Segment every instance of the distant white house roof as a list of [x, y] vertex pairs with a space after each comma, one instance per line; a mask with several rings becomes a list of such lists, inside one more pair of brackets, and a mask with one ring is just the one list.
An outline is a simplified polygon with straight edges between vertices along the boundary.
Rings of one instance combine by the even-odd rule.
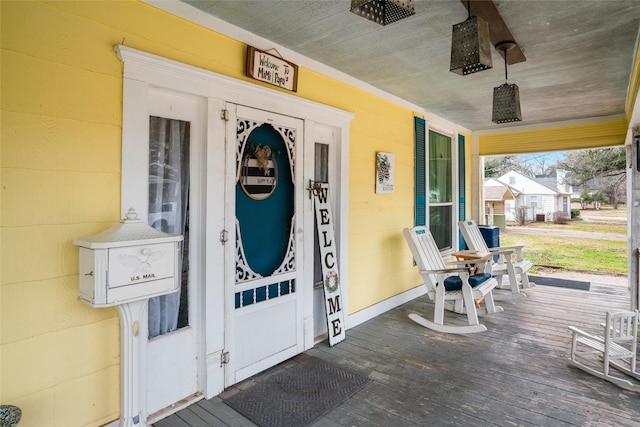
[[521, 193], [517, 188], [511, 186], [506, 182], [501, 181], [497, 178], [486, 178], [484, 186], [485, 190], [485, 196], [487, 193], [487, 191], [495, 191], [489, 188], [496, 187], [506, 187], [510, 191], [511, 195], [515, 197]]
[[487, 201], [496, 201], [513, 200], [515, 197], [513, 193], [508, 186], [504, 185], [492, 185], [486, 186], [485, 184], [484, 193], [484, 199]]
[[497, 178], [488, 178], [485, 182], [485, 199], [489, 200], [487, 191], [490, 187], [507, 186], [515, 197], [520, 194], [533, 195], [548, 195], [559, 196], [570, 195], [571, 191], [562, 191], [562, 188], [567, 186], [558, 181], [558, 176], [554, 175], [530, 177], [515, 171], [510, 171]]
[[510, 188], [517, 191], [517, 193], [521, 193], [529, 195], [558, 195], [557, 189], [553, 189], [542, 183], [538, 182], [535, 178], [527, 176], [515, 171], [510, 171], [496, 179], [504, 185], [509, 185]]

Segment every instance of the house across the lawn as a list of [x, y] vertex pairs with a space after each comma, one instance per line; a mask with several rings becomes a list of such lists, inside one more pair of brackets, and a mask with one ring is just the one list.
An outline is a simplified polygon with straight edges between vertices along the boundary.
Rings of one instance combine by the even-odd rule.
[[493, 210], [493, 223], [502, 227], [500, 215], [504, 215], [506, 221], [521, 224], [534, 221], [553, 221], [560, 217], [570, 217], [572, 187], [564, 182], [565, 171], [559, 170], [548, 175], [538, 175], [530, 177], [515, 171], [510, 171], [499, 177], [486, 180], [484, 185], [485, 197], [485, 205], [488, 209], [486, 213], [489, 219], [490, 210]]
[[507, 201], [513, 202], [515, 199], [514, 191], [507, 185], [500, 182], [494, 178], [489, 178], [485, 180], [484, 192], [485, 210], [485, 222], [489, 225], [495, 225], [504, 230], [506, 223], [505, 206]]

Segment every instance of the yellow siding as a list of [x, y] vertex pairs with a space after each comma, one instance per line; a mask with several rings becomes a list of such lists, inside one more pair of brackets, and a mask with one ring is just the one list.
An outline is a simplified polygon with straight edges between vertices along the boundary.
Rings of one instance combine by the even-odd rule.
[[[0, 372], [1, 377], [0, 402], [20, 405], [25, 412], [20, 427], [101, 425], [119, 417], [119, 322], [115, 309], [91, 309], [77, 301], [78, 252], [72, 240], [103, 230], [119, 220], [121, 159], [122, 67], [112, 48], [118, 43], [243, 80], [246, 45], [136, 1], [102, 2], [0, 2], [2, 116], [1, 201]], [[354, 112], [351, 135], [350, 160], [349, 312], [353, 313], [417, 285], [419, 280], [399, 231], [413, 222], [413, 112], [301, 67], [298, 96]], [[374, 182], [376, 151], [394, 152], [396, 161], [395, 193], [376, 196]]]
[[512, 154], [579, 149], [596, 148], [624, 145], [628, 126], [626, 120], [610, 121], [527, 131], [504, 133], [480, 136], [479, 147], [481, 155], [489, 155]]

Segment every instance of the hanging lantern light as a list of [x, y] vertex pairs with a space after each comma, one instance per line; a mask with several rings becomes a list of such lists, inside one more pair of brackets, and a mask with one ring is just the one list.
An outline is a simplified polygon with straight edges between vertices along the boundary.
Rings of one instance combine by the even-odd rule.
[[507, 70], [507, 52], [515, 46], [515, 42], [508, 41], [495, 45], [497, 50], [503, 51], [504, 55], [505, 69], [505, 83], [498, 87], [494, 87], [492, 121], [499, 124], [510, 122], [522, 121], [522, 118], [519, 95], [519, 87], [515, 84], [509, 84], [506, 82], [508, 77]]
[[384, 26], [415, 14], [415, 8], [412, 0], [352, 0], [350, 11], [365, 18]]
[[489, 29], [488, 23], [478, 16], [471, 16], [470, 5], [469, 0], [467, 0], [467, 7], [469, 14], [468, 19], [463, 22], [453, 25], [452, 34], [451, 56], [450, 71], [462, 75], [470, 74], [492, 68], [491, 45]]

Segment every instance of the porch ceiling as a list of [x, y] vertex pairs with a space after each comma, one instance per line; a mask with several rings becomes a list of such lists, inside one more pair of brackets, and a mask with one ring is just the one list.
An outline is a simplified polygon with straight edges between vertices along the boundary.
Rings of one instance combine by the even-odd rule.
[[[350, 0], [182, 0], [198, 9], [351, 76], [473, 131], [489, 130], [578, 119], [589, 119], [624, 114], [626, 99], [634, 58], [640, 22], [640, 0], [535, 0], [493, 0], [527, 61], [508, 66], [509, 82], [519, 85], [523, 122], [498, 125], [491, 122], [493, 88], [504, 83], [504, 61], [497, 51], [493, 50], [493, 69], [462, 77], [449, 71], [452, 25], [467, 19], [466, 7], [458, 0], [415, 0], [416, 15], [383, 27], [349, 12]], [[255, 46], [266, 50], [270, 46]]]

